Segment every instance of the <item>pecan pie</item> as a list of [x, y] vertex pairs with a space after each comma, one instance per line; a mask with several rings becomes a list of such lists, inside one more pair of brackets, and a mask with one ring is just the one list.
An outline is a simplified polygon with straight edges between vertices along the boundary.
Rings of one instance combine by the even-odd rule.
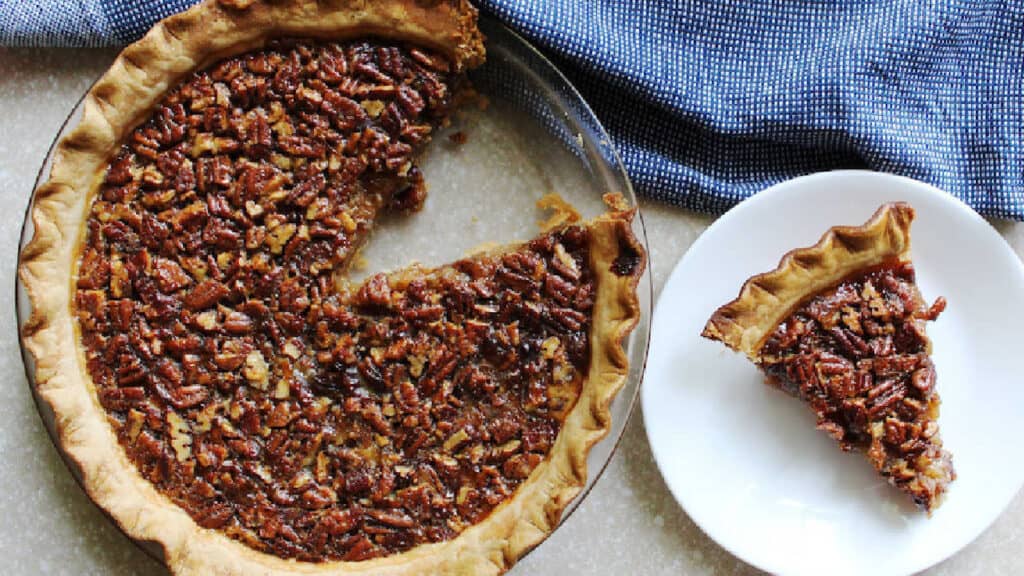
[[942, 446], [937, 422], [940, 401], [925, 323], [937, 318], [946, 305], [941, 297], [928, 307], [918, 290], [910, 257], [910, 227], [915, 212], [905, 202], [883, 205], [869, 222], [859, 227], [835, 227], [828, 231], [816, 246], [787, 253], [776, 270], [752, 277], [745, 283], [738, 298], [716, 310], [702, 334], [744, 353], [766, 373], [767, 383], [807, 402], [817, 417], [817, 427], [838, 441], [842, 450], [862, 450], [877, 471], [893, 485], [910, 495], [918, 506], [930, 513], [938, 506], [955, 475], [950, 455]]
[[37, 191], [33, 213], [36, 235], [23, 254], [21, 273], [34, 307], [23, 338], [36, 360], [36, 387], [56, 412], [62, 446], [80, 467], [88, 493], [134, 538], [160, 542], [172, 572], [201, 574], [356, 573], [500, 573], [548, 533], [585, 480], [587, 451], [609, 428], [609, 404], [626, 377], [625, 338], [638, 321], [637, 285], [645, 257], [631, 230], [632, 210], [610, 195], [608, 213], [588, 223], [564, 222], [533, 240], [478, 254], [436, 269], [410, 268], [351, 284], [345, 274], [381, 214], [418, 210], [426, 192], [415, 158], [457, 104], [466, 70], [484, 59], [475, 10], [463, 1], [322, 2], [297, 0], [256, 2], [205, 2], [163, 22], [124, 53], [88, 95], [81, 124], [58, 147], [50, 181]]

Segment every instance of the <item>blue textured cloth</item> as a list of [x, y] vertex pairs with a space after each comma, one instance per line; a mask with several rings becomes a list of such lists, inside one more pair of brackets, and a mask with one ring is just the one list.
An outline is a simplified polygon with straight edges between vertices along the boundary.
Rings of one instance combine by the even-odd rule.
[[[801, 174], [836, 168], [863, 167], [915, 177], [954, 193], [983, 214], [1024, 220], [1024, 0], [749, 0], [734, 2], [685, 0], [479, 0], [481, 6], [538, 45], [566, 71], [608, 129], [640, 194], [695, 210], [718, 213], [772, 183]], [[103, 45], [124, 43], [140, 36], [155, 20], [193, 3], [189, 0], [0, 0], [0, 45]]]

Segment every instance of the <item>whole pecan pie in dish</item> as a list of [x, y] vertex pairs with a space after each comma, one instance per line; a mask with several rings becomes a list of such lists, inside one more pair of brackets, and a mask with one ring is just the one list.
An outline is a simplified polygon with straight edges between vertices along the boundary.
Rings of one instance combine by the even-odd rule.
[[817, 427], [836, 439], [843, 450], [862, 450], [877, 471], [893, 485], [910, 495], [918, 506], [930, 513], [940, 504], [950, 482], [956, 478], [950, 455], [942, 446], [937, 422], [940, 401], [925, 323], [935, 319], [946, 306], [943, 297], [928, 307], [918, 289], [910, 256], [910, 227], [915, 212], [905, 202], [883, 205], [863, 227], [832, 227], [814, 247], [795, 250], [785, 255], [776, 270], [752, 277], [744, 284], [738, 298], [715, 311], [702, 334], [745, 354], [766, 373], [767, 382], [807, 402], [817, 417]]
[[250, 2], [208, 1], [159, 23], [143, 40], [127, 48], [86, 97], [82, 122], [57, 148], [50, 180], [37, 191], [32, 213], [36, 234], [23, 253], [20, 272], [34, 310], [22, 337], [36, 361], [36, 387], [55, 412], [62, 448], [79, 465], [87, 492], [134, 538], [159, 542], [171, 571], [183, 574], [485, 574], [502, 572], [552, 530], [585, 481], [587, 451], [610, 429], [609, 407], [629, 367], [622, 344], [639, 319], [636, 289], [646, 258], [630, 227], [635, 211], [611, 194], [607, 213], [589, 222], [567, 221], [528, 242], [496, 248], [431, 270], [415, 266], [352, 284], [345, 273], [382, 214], [419, 210], [427, 192], [415, 159], [460, 100], [466, 70], [484, 61], [474, 8], [461, 0], [348, 2], [297, 0]]

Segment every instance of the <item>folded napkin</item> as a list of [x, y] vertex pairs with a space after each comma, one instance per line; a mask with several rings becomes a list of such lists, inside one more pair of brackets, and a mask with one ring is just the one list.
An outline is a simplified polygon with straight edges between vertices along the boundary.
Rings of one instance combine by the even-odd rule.
[[[478, 0], [478, 4], [538, 45], [569, 75], [609, 131], [640, 194], [694, 210], [719, 213], [768, 185], [797, 175], [837, 168], [862, 167], [914, 177], [954, 193], [984, 215], [1024, 220], [1024, 0], [744, 0], [732, 3], [691, 0]], [[0, 44], [96, 46], [127, 43], [141, 35], [154, 21], [194, 3], [189, 0], [0, 0]]]

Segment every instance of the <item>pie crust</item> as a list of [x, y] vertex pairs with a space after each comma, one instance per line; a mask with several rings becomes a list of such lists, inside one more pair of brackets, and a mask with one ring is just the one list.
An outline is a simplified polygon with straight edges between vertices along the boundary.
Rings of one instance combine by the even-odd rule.
[[476, 12], [465, 0], [340, 0], [208, 1], [159, 23], [143, 39], [127, 48], [87, 95], [80, 124], [56, 147], [50, 180], [36, 191], [32, 213], [35, 235], [22, 253], [19, 273], [31, 300], [32, 313], [23, 330], [23, 343], [36, 360], [35, 379], [39, 395], [53, 408], [62, 449], [79, 466], [86, 491], [133, 539], [160, 543], [170, 570], [178, 574], [498, 574], [544, 538], [558, 524], [563, 510], [585, 483], [588, 450], [610, 431], [610, 403], [624, 382], [629, 364], [622, 343], [639, 319], [636, 286], [644, 265], [644, 254], [630, 230], [634, 211], [617, 202], [613, 210], [589, 223], [591, 263], [597, 277], [590, 343], [589, 375], [550, 452], [510, 498], [497, 506], [486, 518], [447, 541], [420, 545], [399, 554], [358, 562], [299, 562], [261, 553], [215, 530], [200, 528], [187, 513], [164, 496], [140, 474], [120, 446], [90, 378], [72, 309], [84, 224], [107, 165], [129, 133], [144, 120], [165, 93], [188, 74], [218, 60], [261, 47], [277, 36], [341, 39], [371, 36], [414, 42], [441, 51], [460, 69], [475, 66], [483, 61], [482, 39], [475, 26]]
[[761, 348], [771, 331], [808, 297], [834, 285], [858, 271], [888, 262], [909, 262], [910, 244], [910, 225], [914, 215], [912, 207], [905, 203], [884, 204], [863, 226], [839, 226], [831, 228], [814, 246], [793, 250], [784, 255], [775, 270], [751, 277], [743, 285], [737, 298], [717, 309], [706, 324], [702, 336], [718, 340], [756, 362]]

